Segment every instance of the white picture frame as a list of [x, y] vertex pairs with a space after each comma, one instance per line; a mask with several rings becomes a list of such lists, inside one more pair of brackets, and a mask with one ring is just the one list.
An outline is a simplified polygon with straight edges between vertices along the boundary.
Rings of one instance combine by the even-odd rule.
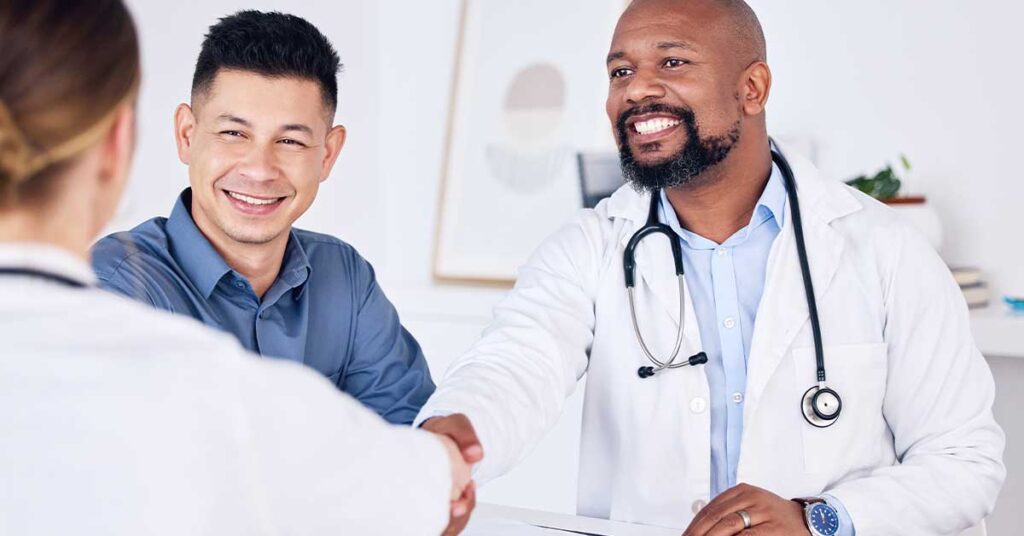
[[533, 250], [582, 206], [576, 155], [579, 150], [598, 148], [614, 150], [614, 142], [604, 108], [608, 79], [603, 67], [614, 25], [623, 8], [622, 0], [518, 0], [514, 3], [491, 0], [463, 0], [446, 138], [434, 249], [434, 278], [441, 281], [508, 285]]

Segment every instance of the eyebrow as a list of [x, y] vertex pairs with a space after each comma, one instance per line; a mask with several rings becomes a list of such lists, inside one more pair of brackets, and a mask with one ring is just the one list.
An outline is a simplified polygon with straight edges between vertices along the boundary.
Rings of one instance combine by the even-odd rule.
[[305, 133], [309, 135], [313, 135], [313, 132], [311, 128], [305, 125], [301, 124], [288, 124], [283, 126], [283, 131], [297, 131]]
[[619, 51], [608, 54], [606, 61], [606, 65], [614, 61], [624, 58], [627, 54], [623, 51]]
[[670, 49], [677, 48], [694, 51], [695, 47], [688, 43], [683, 41], [664, 41], [656, 44], [656, 48], [660, 50], [665, 50]]
[[[223, 121], [234, 123], [250, 128], [253, 126], [251, 122], [243, 118], [230, 114], [225, 113], [219, 115], [216, 119]], [[309, 135], [313, 135], [313, 130], [309, 126], [302, 124], [295, 123], [293, 124], [287, 124], [282, 127], [282, 131], [296, 131], [305, 133]]]
[[243, 126], [250, 127], [253, 125], [250, 122], [240, 117], [225, 113], [223, 113], [217, 116], [217, 121], [226, 121], [239, 124]]
[[[695, 47], [684, 41], [662, 41], [655, 44], [655, 48], [659, 50], [680, 49], [692, 51], [696, 51]], [[625, 51], [617, 51], [611, 53], [607, 56], [606, 63], [607, 64], [623, 58], [627, 55]]]

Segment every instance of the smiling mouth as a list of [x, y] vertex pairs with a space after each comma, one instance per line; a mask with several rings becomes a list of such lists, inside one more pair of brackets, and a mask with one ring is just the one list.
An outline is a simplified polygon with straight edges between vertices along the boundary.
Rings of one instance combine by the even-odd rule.
[[663, 132], [679, 125], [681, 121], [677, 119], [661, 117], [642, 121], [638, 121], [633, 124], [632, 129], [635, 133], [642, 135], [651, 135]]
[[251, 214], [266, 214], [274, 211], [288, 197], [259, 197], [228, 190], [221, 190], [231, 202], [235, 206], [242, 211]]
[[655, 143], [675, 134], [683, 123], [682, 119], [676, 116], [663, 113], [639, 115], [628, 121], [624, 126], [630, 141], [640, 146], [651, 146]]

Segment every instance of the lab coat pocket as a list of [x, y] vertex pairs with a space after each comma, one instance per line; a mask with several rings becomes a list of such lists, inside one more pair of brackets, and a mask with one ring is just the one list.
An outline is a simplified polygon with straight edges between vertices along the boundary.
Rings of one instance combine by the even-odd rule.
[[[882, 411], [887, 372], [887, 346], [883, 343], [825, 346], [824, 353], [828, 386], [842, 398], [842, 410], [834, 424], [825, 428], [818, 428], [805, 421], [801, 422], [805, 468], [806, 472], [823, 475], [826, 481], [834, 481], [862, 468], [873, 467], [883, 451], [880, 440], [887, 432]], [[816, 368], [814, 348], [795, 348], [792, 354], [795, 361], [795, 389], [798, 393], [794, 405], [801, 400], [805, 391], [815, 384]]]

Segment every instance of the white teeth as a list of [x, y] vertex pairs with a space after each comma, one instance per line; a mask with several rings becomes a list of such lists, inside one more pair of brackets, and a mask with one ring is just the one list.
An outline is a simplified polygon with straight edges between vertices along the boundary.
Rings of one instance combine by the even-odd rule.
[[275, 199], [259, 199], [228, 191], [228, 195], [234, 198], [250, 204], [259, 206], [272, 204], [278, 201]]
[[638, 122], [633, 125], [637, 133], [646, 135], [656, 133], [678, 125], [680, 122], [679, 120], [664, 118], [658, 118], [649, 120]]

